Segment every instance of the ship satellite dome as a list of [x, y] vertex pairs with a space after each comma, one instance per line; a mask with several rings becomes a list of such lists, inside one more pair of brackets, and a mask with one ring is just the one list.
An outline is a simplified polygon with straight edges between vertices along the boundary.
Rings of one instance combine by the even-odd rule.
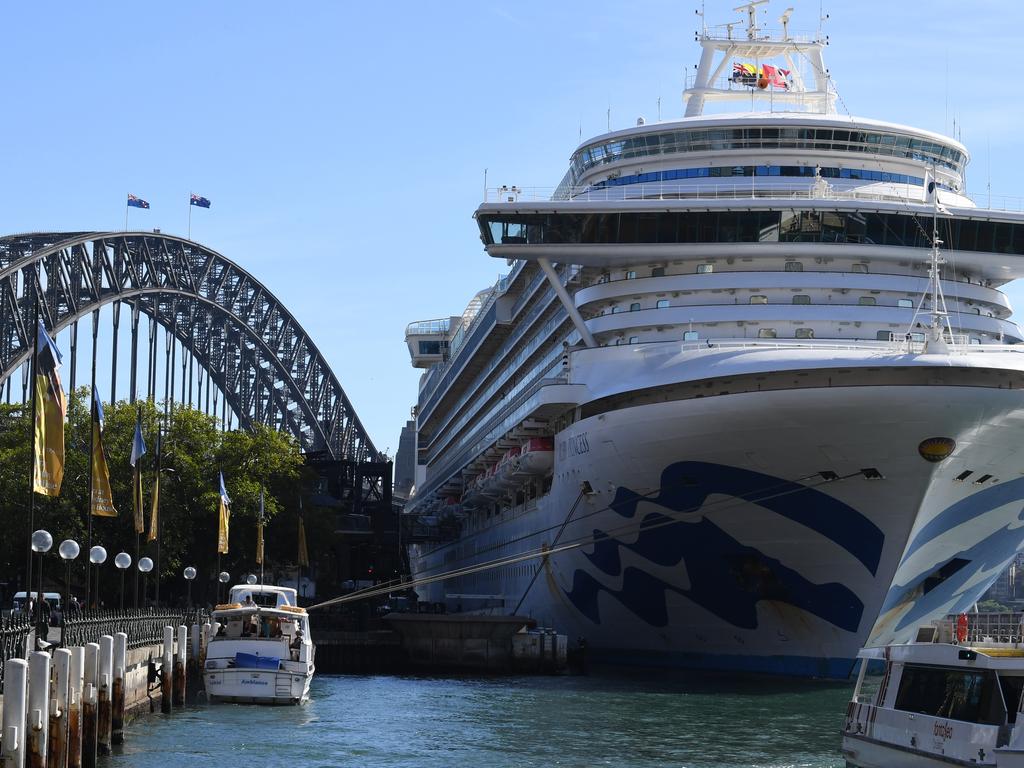
[[636, 123], [637, 126], [641, 126], [645, 125], [645, 121], [644, 117], [641, 116], [637, 118]]

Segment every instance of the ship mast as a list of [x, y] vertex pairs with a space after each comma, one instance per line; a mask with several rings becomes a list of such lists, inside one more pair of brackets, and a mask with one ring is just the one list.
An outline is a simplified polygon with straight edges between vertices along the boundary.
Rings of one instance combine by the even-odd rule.
[[954, 340], [949, 318], [949, 314], [941, 284], [941, 267], [946, 263], [941, 254], [940, 247], [943, 243], [938, 234], [937, 218], [940, 207], [938, 199], [938, 188], [932, 167], [928, 187], [933, 203], [932, 232], [931, 241], [932, 245], [929, 264], [929, 283], [926, 295], [930, 298], [930, 321], [924, 351], [936, 353], [949, 353], [949, 345], [945, 336], [948, 331], [949, 343]]

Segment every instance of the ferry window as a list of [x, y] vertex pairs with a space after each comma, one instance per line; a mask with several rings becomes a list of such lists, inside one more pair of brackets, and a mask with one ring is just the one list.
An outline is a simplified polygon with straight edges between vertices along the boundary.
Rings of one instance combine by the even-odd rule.
[[624, 341], [621, 337], [617, 338], [616, 337], [615, 344], [616, 346], [621, 345], [625, 342]]
[[758, 336], [760, 338], [777, 338], [777, 333], [775, 329], [771, 328], [763, 328], [759, 329]]
[[651, 274], [652, 277], [663, 277], [665, 274], [665, 267], [657, 267], [652, 269]]
[[752, 295], [749, 300], [749, 304], [768, 304], [766, 295]]
[[912, 341], [917, 342], [925, 342], [925, 335], [922, 333], [915, 333], [910, 334]]
[[659, 299], [656, 304], [656, 308], [660, 309], [663, 308], [668, 308], [670, 305], [668, 299]]
[[869, 306], [876, 306], [876, 301], [875, 297], [871, 296], [863, 296], [858, 298], [858, 305]]
[[1002, 724], [1006, 715], [993, 672], [986, 670], [965, 670], [907, 666], [904, 669], [894, 707], [899, 710], [975, 723], [990, 724]]
[[696, 271], [698, 274], [707, 273], [712, 273], [714, 270], [714, 264], [698, 264]]
[[419, 349], [419, 354], [424, 355], [437, 355], [441, 354], [441, 341], [418, 341]]
[[803, 264], [800, 262], [792, 261], [785, 263], [785, 271], [790, 272], [803, 272]]
[[641, 309], [641, 305], [639, 302], [635, 302], [630, 304], [630, 311], [638, 311]]
[[883, 341], [893, 341], [893, 333], [890, 331], [876, 331], [876, 339]]
[[795, 334], [795, 338], [800, 339], [814, 339], [814, 332], [812, 328], [797, 328]]
[[852, 265], [852, 271], [855, 273], [867, 273], [868, 269], [867, 265], [862, 263], [856, 263]]
[[632, 336], [630, 337], [629, 338], [629, 344], [634, 344], [639, 343], [639, 337], [637, 336]]
[[1002, 689], [1003, 696], [1008, 712], [1008, 721], [1011, 725], [1015, 723], [1017, 711], [1024, 688], [1024, 677], [1011, 677], [1000, 674], [998, 678]]
[[899, 299], [897, 305], [898, 307], [903, 308], [913, 308], [913, 302], [909, 299]]
[[627, 271], [625, 275], [626, 279], [635, 279], [636, 277], [636, 272], [634, 271]]
[[695, 331], [685, 331], [683, 337], [683, 341], [695, 341], [699, 339], [699, 334]]
[[796, 294], [792, 298], [792, 304], [797, 305], [808, 305], [811, 303], [809, 295]]

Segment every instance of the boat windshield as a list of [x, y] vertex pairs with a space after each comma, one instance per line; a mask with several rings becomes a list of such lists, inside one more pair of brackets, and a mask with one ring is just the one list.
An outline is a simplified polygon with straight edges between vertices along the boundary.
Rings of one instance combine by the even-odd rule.
[[264, 614], [257, 611], [247, 614], [234, 614], [223, 617], [222, 622], [215, 639], [228, 639], [235, 640], [244, 638], [249, 639], [281, 640], [291, 643], [296, 637], [298, 632], [301, 628], [301, 620], [297, 618], [286, 617]]

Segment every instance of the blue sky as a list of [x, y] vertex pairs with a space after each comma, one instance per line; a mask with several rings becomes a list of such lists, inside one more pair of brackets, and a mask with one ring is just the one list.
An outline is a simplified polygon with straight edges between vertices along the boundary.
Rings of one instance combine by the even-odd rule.
[[[185, 234], [190, 190], [210, 198], [212, 209], [194, 211], [192, 236], [253, 272], [295, 314], [329, 360], [378, 449], [396, 449], [400, 429], [415, 399], [418, 373], [409, 366], [403, 335], [408, 321], [459, 314], [474, 292], [493, 282], [506, 265], [484, 254], [471, 216], [482, 197], [484, 168], [491, 185], [555, 186], [577, 141], [604, 131], [610, 107], [612, 129], [656, 119], [659, 97], [664, 120], [680, 116], [683, 76], [698, 60], [696, 4], [675, 0], [560, 2], [435, 2], [431, 3], [17, 3], [0, 11], [7, 31], [0, 59], [7, 113], [2, 125], [4, 182], [0, 187], [0, 219], [4, 232], [122, 228], [128, 191], [149, 200], [151, 211], [131, 211], [131, 226]], [[826, 4], [827, 61], [842, 98], [841, 111], [949, 132], [955, 117], [973, 157], [968, 176], [969, 192], [1019, 195], [1019, 127], [1024, 120], [1014, 56], [1024, 15], [1020, 5], [999, 2], [870, 2]], [[791, 28], [816, 28], [818, 2], [799, 4]], [[710, 24], [738, 18], [729, 3], [707, 3]], [[1010, 297], [1021, 306], [1024, 291], [1014, 286]], [[786, 3], [768, 5], [772, 22]]]

